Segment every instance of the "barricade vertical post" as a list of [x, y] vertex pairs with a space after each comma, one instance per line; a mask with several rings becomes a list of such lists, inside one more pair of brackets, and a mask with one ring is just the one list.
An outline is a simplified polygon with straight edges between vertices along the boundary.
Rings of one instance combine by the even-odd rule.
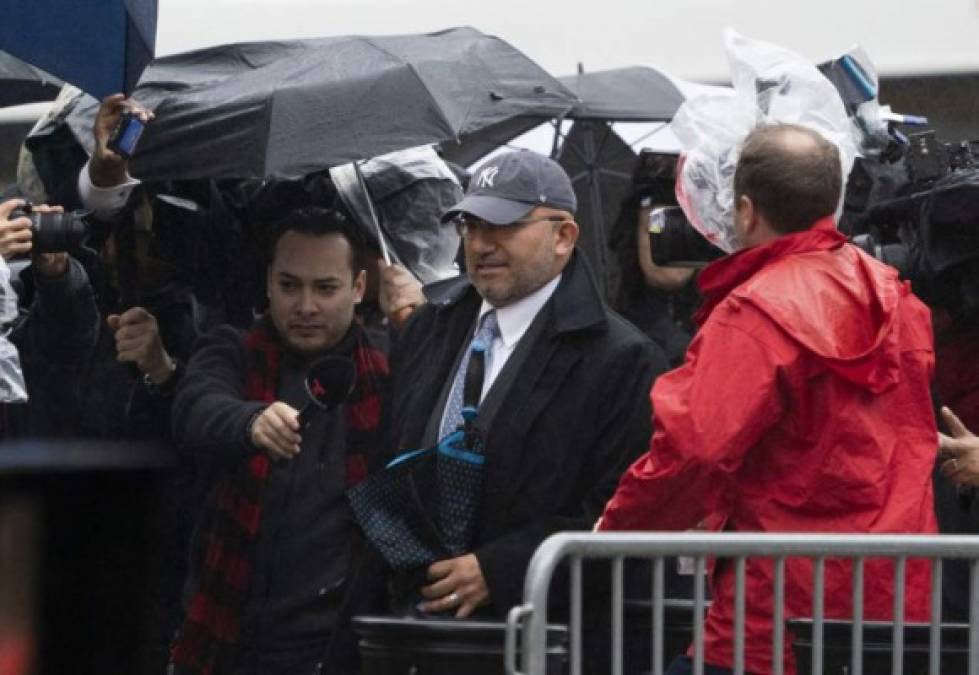
[[624, 590], [623, 569], [624, 565], [623, 558], [617, 557], [613, 560], [612, 573], [612, 595], [612, 671], [613, 675], [623, 675], [623, 600]]
[[569, 553], [582, 558], [586, 553], [580, 551], [567, 551], [560, 537], [552, 537], [541, 544], [530, 561], [526, 574], [524, 590], [525, 604], [528, 608], [527, 619], [522, 632], [521, 648], [522, 675], [545, 675], [547, 660], [548, 597], [554, 572], [561, 560]]
[[665, 591], [664, 586], [664, 557], [656, 557], [653, 564], [652, 612], [653, 630], [651, 654], [652, 658], [652, 675], [663, 675], [663, 634], [664, 610], [663, 603]]
[[582, 556], [574, 556], [571, 561], [570, 588], [571, 607], [570, 626], [571, 631], [570, 642], [571, 675], [581, 675], [582, 659], [582, 639], [581, 635], [582, 629]]
[[704, 594], [705, 559], [703, 555], [696, 556], [694, 586], [695, 594], [693, 624], [694, 644], [694, 675], [704, 675]]
[[941, 624], [942, 602], [942, 558], [933, 558], [931, 569], [931, 590], [929, 652], [929, 675], [940, 675], [941, 651]]
[[904, 613], [906, 558], [902, 556], [895, 561], [894, 572], [893, 624], [892, 643], [892, 675], [903, 675], [904, 627]]
[[735, 616], [735, 638], [734, 650], [735, 666], [734, 671], [736, 675], [744, 675], [745, 635], [745, 568], [746, 560], [744, 556], [738, 556], [735, 563], [736, 573]]
[[853, 606], [852, 615], [851, 650], [851, 665], [852, 675], [863, 675], [863, 616], [864, 594], [864, 568], [865, 558], [858, 557], [853, 560], [852, 581]]
[[[522, 625], [523, 618], [531, 614], [533, 610], [532, 605], [524, 604], [513, 607], [508, 613], [506, 627], [504, 649], [504, 663], [506, 675], [520, 675], [521, 671], [518, 671], [517, 657], [518, 653], [517, 643]], [[527, 652], [523, 651], [525, 663], [527, 659]]]
[[973, 559], [971, 562], [971, 578], [970, 591], [971, 595], [970, 610], [969, 643], [969, 675], [979, 675], [979, 559]]
[[774, 586], [775, 584], [774, 594], [775, 602], [773, 618], [773, 630], [772, 665], [774, 675], [783, 675], [784, 667], [784, 657], [783, 653], [784, 631], [785, 626], [784, 619], [785, 557], [780, 556], [775, 559]]
[[812, 675], [822, 675], [823, 652], [824, 610], [824, 584], [825, 560], [822, 556], [815, 559], [814, 572], [813, 603], [813, 626]]

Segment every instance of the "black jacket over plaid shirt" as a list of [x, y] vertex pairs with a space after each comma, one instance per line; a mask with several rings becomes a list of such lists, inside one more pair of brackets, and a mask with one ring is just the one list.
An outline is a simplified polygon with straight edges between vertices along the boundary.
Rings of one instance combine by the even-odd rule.
[[[263, 488], [269, 475], [270, 459], [251, 445], [248, 431], [253, 417], [277, 398], [282, 354], [280, 343], [269, 323], [264, 320], [244, 336], [230, 327], [221, 327], [205, 338], [192, 360], [174, 405], [174, 435], [185, 450], [205, 457], [223, 468], [197, 536], [202, 550], [198, 568], [192, 572], [186, 618], [171, 651], [171, 673], [224, 675], [232, 673], [242, 645], [238, 644], [245, 607], [251, 591], [253, 556], [261, 522]], [[387, 357], [369, 345], [365, 331], [356, 323], [342, 343], [356, 367], [358, 383], [344, 407], [346, 425], [347, 485], [354, 485], [365, 476], [379, 445], [380, 400], [387, 378]], [[356, 646], [347, 627], [336, 630], [324, 655], [331, 673], [353, 672], [356, 667]], [[364, 599], [348, 592], [340, 611], [340, 622], [346, 624], [359, 607], [355, 601]]]

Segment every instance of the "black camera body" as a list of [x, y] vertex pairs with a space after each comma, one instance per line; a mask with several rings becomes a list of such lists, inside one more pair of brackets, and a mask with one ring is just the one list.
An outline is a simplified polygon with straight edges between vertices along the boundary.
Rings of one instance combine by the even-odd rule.
[[83, 211], [42, 213], [34, 211], [32, 205], [28, 202], [25, 206], [11, 213], [10, 219], [25, 217], [31, 221], [32, 237], [32, 251], [38, 253], [73, 251], [77, 250], [83, 246], [88, 238], [89, 228], [86, 220], [88, 213]]
[[910, 280], [915, 292], [930, 305], [946, 308], [954, 317], [971, 320], [979, 318], [979, 155], [974, 143], [940, 143], [932, 130], [911, 136], [903, 158], [889, 166], [865, 159], [856, 164], [847, 186], [846, 211], [839, 227], [856, 244], [872, 255], [897, 268], [903, 278]]
[[679, 205], [655, 208], [649, 215], [648, 228], [653, 262], [659, 266], [671, 266], [699, 268], [723, 256], [724, 252], [713, 245], [690, 224]]

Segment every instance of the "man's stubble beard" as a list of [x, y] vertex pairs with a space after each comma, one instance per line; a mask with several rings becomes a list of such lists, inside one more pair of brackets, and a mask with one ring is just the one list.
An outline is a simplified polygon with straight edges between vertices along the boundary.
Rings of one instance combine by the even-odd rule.
[[500, 285], [490, 282], [484, 284], [473, 278], [473, 283], [482, 298], [495, 307], [502, 307], [518, 301], [540, 289], [553, 279], [559, 272], [553, 272], [536, 267], [526, 275], [515, 276], [510, 284], [503, 284], [504, 288], [494, 288]]

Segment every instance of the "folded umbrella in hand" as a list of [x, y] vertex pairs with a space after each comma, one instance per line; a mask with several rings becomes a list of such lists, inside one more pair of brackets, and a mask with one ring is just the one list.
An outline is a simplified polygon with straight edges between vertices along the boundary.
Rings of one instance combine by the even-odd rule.
[[481, 488], [484, 457], [481, 451], [481, 443], [467, 443], [467, 432], [460, 429], [445, 437], [434, 447], [404, 453], [396, 458], [382, 471], [367, 478], [347, 493], [357, 521], [368, 539], [381, 554], [394, 571], [410, 571], [427, 566], [436, 561], [464, 553], [471, 545]]

